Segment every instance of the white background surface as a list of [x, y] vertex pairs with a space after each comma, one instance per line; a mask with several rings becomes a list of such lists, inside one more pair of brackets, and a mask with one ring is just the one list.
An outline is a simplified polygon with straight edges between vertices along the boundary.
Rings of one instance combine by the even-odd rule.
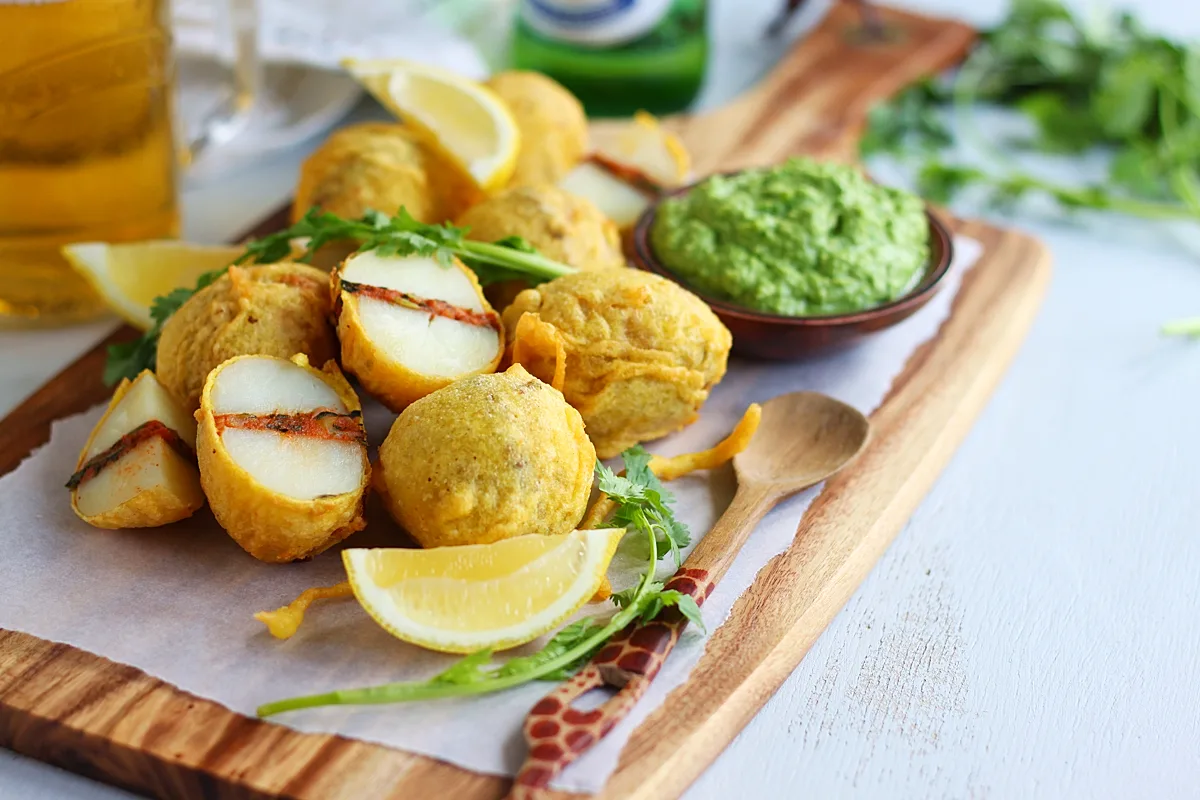
[[[1200, 492], [1200, 413], [1200, 343], [1163, 340], [1156, 329], [1164, 319], [1200, 314], [1200, 255], [1163, 228], [1109, 220], [1090, 225], [1020, 221], [1052, 248], [1057, 270], [1044, 309], [1011, 371], [943, 476], [884, 559], [773, 699], [691, 789], [688, 798], [786, 797], [957, 798], [1200, 798]], [[299, 160], [314, 141], [218, 184], [190, 190], [185, 197], [187, 235], [206, 242], [224, 239], [289, 196]], [[0, 333], [0, 410], [9, 410], [103, 333], [102, 326], [55, 333]], [[756, 37], [775, 4], [716, 1], [717, 83], [705, 98], [717, 103], [753, 80], [780, 53]], [[0, 750], [0, 798], [105, 800], [129, 795]], [[1186, 0], [1129, 2], [1150, 26], [1180, 36], [1200, 34], [1200, 5]], [[972, 21], [987, 22], [1003, 7], [999, 0], [970, 4]], [[908, 4], [961, 15], [963, 3], [927, 0]]]

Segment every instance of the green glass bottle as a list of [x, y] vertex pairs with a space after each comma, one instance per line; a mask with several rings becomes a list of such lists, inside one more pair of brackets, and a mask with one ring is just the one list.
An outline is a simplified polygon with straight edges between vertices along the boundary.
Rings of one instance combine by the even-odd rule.
[[516, 67], [540, 71], [559, 81], [579, 97], [590, 116], [627, 116], [641, 108], [660, 115], [684, 109], [694, 100], [702, 84], [707, 61], [706, 0], [521, 0], [511, 54]]

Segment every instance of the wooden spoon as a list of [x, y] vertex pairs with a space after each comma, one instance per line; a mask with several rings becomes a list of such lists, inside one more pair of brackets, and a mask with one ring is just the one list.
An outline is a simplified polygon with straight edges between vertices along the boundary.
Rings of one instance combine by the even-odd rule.
[[[726, 572], [758, 521], [780, 501], [833, 475], [857, 455], [869, 438], [869, 422], [859, 411], [830, 397], [813, 392], [796, 392], [773, 398], [764, 405], [761, 425], [746, 450], [733, 459], [738, 488], [731, 504], [709, 532], [703, 537], [665, 588], [689, 594], [701, 605]], [[544, 796], [550, 780], [607, 734], [642, 696], [688, 622], [675, 608], [669, 608], [649, 622], [631, 624], [599, 651], [584, 669], [549, 693], [532, 708], [523, 725], [529, 753], [511, 788], [510, 800], [533, 800]], [[571, 703], [588, 691], [607, 686], [618, 690], [603, 705], [586, 710], [573, 708]]]

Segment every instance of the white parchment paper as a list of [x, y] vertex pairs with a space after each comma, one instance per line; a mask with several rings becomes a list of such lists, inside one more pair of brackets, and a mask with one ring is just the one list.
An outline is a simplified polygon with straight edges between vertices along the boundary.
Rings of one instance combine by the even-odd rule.
[[[451, 657], [427, 652], [389, 637], [352, 600], [314, 607], [297, 635], [285, 642], [272, 639], [252, 613], [281, 605], [308, 586], [334, 583], [345, 578], [340, 557], [333, 551], [304, 564], [264, 565], [247, 555], [217, 527], [207, 511], [169, 528], [141, 531], [103, 531], [87, 527], [72, 514], [63, 484], [72, 471], [79, 451], [101, 408], [56, 423], [51, 441], [0, 482], [0, 627], [79, 647], [131, 666], [247, 715], [261, 703], [287, 696], [430, 677], [450, 663]], [[914, 349], [934, 334], [947, 314], [962, 272], [979, 256], [979, 243], [958, 237], [956, 262], [940, 294], [925, 308], [897, 327], [874, 335], [852, 349], [795, 365], [735, 361], [693, 427], [651, 446], [655, 452], [670, 454], [706, 448], [726, 434], [748, 405], [793, 390], [821, 390], [869, 412], [877, 407]], [[281, 715], [275, 721], [306, 731], [336, 733], [426, 754], [484, 773], [515, 774], [524, 755], [520, 731], [523, 715], [551, 686], [537, 682], [496, 695], [389, 706], [323, 708]], [[688, 631], [639, 705], [602, 743], [564, 772], [555, 786], [576, 791], [597, 791], [609, 777], [631, 732], [685, 678], [704, 650], [704, 636]], [[702, 610], [709, 631], [721, 625], [736, 599], [770, 559], [787, 547], [815, 489], [778, 506], [761, 524]], [[732, 472], [727, 468], [673, 482], [678, 512], [697, 537], [722, 513], [734, 491]], [[349, 539], [352, 546], [386, 545], [398, 540], [394, 526], [377, 512], [367, 530]], [[376, 405], [367, 411], [367, 426], [374, 442], [385, 436], [393, 415]], [[631, 562], [618, 555], [613, 574], [618, 587], [632, 582]]]

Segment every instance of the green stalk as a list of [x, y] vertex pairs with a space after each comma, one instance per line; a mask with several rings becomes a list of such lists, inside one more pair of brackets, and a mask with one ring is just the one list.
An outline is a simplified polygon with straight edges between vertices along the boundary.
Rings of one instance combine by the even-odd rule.
[[648, 536], [650, 549], [649, 568], [642, 577], [634, 601], [616, 613], [605, 626], [571, 650], [554, 659], [526, 672], [463, 684], [428, 682], [399, 682], [363, 688], [336, 691], [275, 701], [258, 707], [256, 714], [261, 718], [288, 711], [323, 706], [381, 704], [480, 694], [508, 689], [532, 681], [566, 667], [592, 651], [635, 620], [640, 612], [639, 600], [647, 594], [654, 579], [658, 559], [656, 537], [652, 526], [646, 523], [643, 515], [642, 520]]
[[[1180, 97], [1174, 86], [1166, 85], [1165, 90], [1160, 92], [1158, 103], [1158, 111], [1163, 143], [1173, 162], [1177, 159], [1177, 148], [1176, 143], [1179, 134], [1177, 101]], [[1200, 216], [1200, 191], [1194, 171], [1184, 163], [1178, 163], [1170, 172], [1168, 180], [1176, 195], [1190, 208], [1194, 215]]]
[[535, 253], [528, 253], [489, 243], [466, 240], [459, 246], [450, 247], [459, 255], [468, 259], [516, 271], [532, 276], [549, 280], [576, 272], [573, 268]]
[[1178, 336], [1196, 338], [1200, 338], [1200, 317], [1194, 317], [1170, 322], [1163, 325], [1160, 330], [1163, 336]]

